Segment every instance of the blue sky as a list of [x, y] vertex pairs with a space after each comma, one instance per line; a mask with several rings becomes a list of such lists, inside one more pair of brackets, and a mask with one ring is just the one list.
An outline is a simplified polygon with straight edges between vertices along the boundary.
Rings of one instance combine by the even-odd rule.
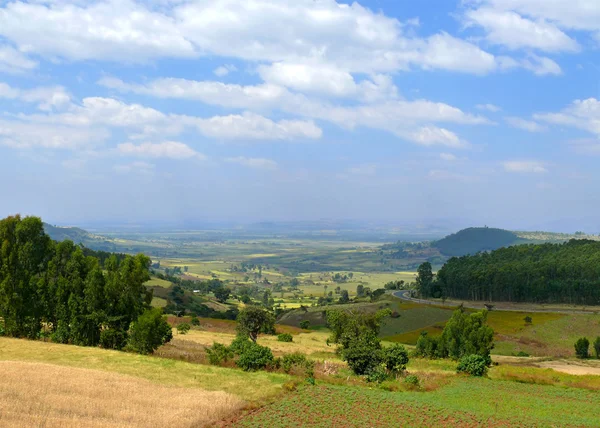
[[325, 218], [425, 222], [442, 219], [523, 229], [538, 228], [600, 232], [600, 223], [594, 217], [600, 206], [600, 60], [600, 5], [597, 0], [513, 0], [413, 1], [371, 0], [348, 4], [331, 0], [148, 0], [130, 1], [34, 0], [28, 2], [0, 0], [0, 214], [34, 214], [56, 224], [127, 223], [171, 223], [208, 220], [296, 220]]

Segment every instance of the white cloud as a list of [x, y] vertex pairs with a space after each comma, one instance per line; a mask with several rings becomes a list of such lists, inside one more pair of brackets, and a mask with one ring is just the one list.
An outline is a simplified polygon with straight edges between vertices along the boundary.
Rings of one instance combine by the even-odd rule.
[[173, 141], [166, 141], [168, 142], [156, 143], [151, 143], [147, 142], [136, 145], [130, 142], [121, 144], [119, 144], [117, 148], [120, 153], [124, 155], [144, 157], [157, 158], [186, 159], [192, 158], [205, 159], [205, 156], [197, 152], [185, 144]]
[[271, 108], [290, 99], [292, 95], [284, 88], [278, 85], [268, 84], [251, 85], [245, 86], [212, 81], [198, 81], [174, 78], [163, 78], [154, 80], [145, 85], [129, 84], [115, 78], [103, 78], [97, 83], [103, 86], [125, 92], [149, 95], [161, 98], [171, 98], [193, 100], [197, 100], [208, 104], [234, 108], [246, 109], [250, 108], [254, 109]]
[[38, 63], [28, 58], [22, 53], [9, 46], [4, 45], [0, 45], [0, 72], [15, 74], [32, 70], [37, 67]]
[[38, 124], [33, 125], [28, 122], [0, 120], [0, 144], [6, 146], [18, 149], [31, 149], [35, 148], [56, 149], [66, 149], [71, 150], [80, 149], [104, 141], [109, 135], [105, 130], [94, 128], [75, 128], [67, 126], [46, 124]]
[[67, 107], [70, 103], [71, 99], [69, 95], [64, 88], [59, 86], [53, 87], [41, 87], [25, 90], [12, 87], [4, 83], [0, 82], [0, 99], [4, 98], [14, 100], [18, 100], [30, 103], [37, 103], [40, 110], [48, 111], [57, 108], [59, 109]]
[[558, 75], [562, 74], [561, 68], [556, 62], [551, 59], [547, 57], [542, 57], [535, 55], [531, 55], [525, 59], [520, 62], [521, 66], [537, 75], [541, 76], [546, 75]]
[[[308, 64], [312, 63], [333, 64], [343, 72], [372, 74], [387, 73], [413, 68], [436, 69], [482, 74], [502, 68], [501, 61], [473, 44], [442, 32], [426, 38], [414, 37], [415, 21], [402, 22], [366, 8], [357, 3], [345, 4], [330, 0], [247, 0], [243, 2], [231, 0], [168, 2], [157, 8], [156, 2], [138, 3], [131, 0], [107, 0], [92, 2], [66, 1], [49, 1], [30, 3], [19, 1], [9, 3], [0, 9], [0, 34], [25, 52], [53, 59], [137, 62], [163, 58], [193, 58], [205, 55], [271, 63]], [[225, 67], [217, 69], [220, 75], [232, 70]]]
[[259, 158], [249, 158], [239, 156], [241, 157], [237, 157], [229, 158], [225, 159], [226, 162], [239, 164], [247, 167], [256, 169], [273, 170], [277, 169], [278, 165], [275, 161], [269, 159]]
[[514, 161], [507, 161], [502, 163], [503, 167], [507, 172], [526, 173], [544, 173], [548, 172], [543, 162], [535, 161], [526, 161], [516, 160]]
[[250, 112], [246, 112], [240, 115], [216, 116], [208, 119], [192, 118], [187, 118], [186, 123], [196, 126], [202, 134], [210, 137], [226, 139], [251, 139], [274, 140], [283, 140], [300, 138], [307, 139], [319, 139], [322, 135], [322, 130], [311, 121], [293, 120], [282, 120], [277, 122], [259, 115]]
[[453, 162], [452, 161], [457, 161], [457, 157], [455, 155], [448, 153], [442, 153], [439, 155], [442, 160]]
[[236, 67], [232, 65], [224, 65], [216, 68], [213, 72], [216, 76], [221, 77], [223, 77], [227, 75], [231, 72], [233, 72], [238, 71]]
[[505, 120], [510, 126], [521, 129], [531, 132], [541, 132], [546, 131], [546, 127], [536, 122], [516, 117], [505, 117]]
[[24, 52], [36, 54], [51, 58], [63, 58], [69, 60], [83, 60], [94, 59], [124, 62], [135, 62], [164, 57], [193, 57], [199, 55], [192, 43], [183, 36], [177, 26], [176, 20], [166, 14], [152, 11], [130, 0], [111, 0], [106, 1], [83, 3], [66, 2], [28, 3], [18, 1], [9, 3], [0, 9], [0, 34], [18, 45]]
[[475, 3], [484, 4], [498, 10], [508, 11], [512, 10], [522, 15], [530, 17], [534, 19], [541, 19], [555, 23], [560, 27], [566, 29], [594, 31], [600, 29], [600, 11], [597, 0], [573, 0], [569, 1], [561, 0], [474, 0]]
[[465, 141], [459, 138], [455, 133], [443, 128], [429, 126], [427, 127], [422, 127], [417, 131], [407, 134], [406, 137], [412, 141], [425, 146], [429, 146], [440, 145], [455, 148], [466, 148], [469, 144]]
[[476, 107], [477, 109], [491, 112], [498, 112], [502, 110], [501, 108], [493, 104], [488, 104], [490, 103], [486, 104], [480, 104], [476, 105]]
[[576, 128], [587, 131], [600, 137], [600, 101], [595, 98], [590, 98], [583, 100], [576, 100], [570, 105], [558, 113], [539, 113], [533, 115], [534, 119], [557, 125], [562, 125]]
[[549, 52], [577, 52], [580, 48], [578, 43], [554, 25], [542, 19], [535, 21], [525, 18], [514, 12], [498, 10], [492, 8], [485, 7], [467, 11], [466, 18], [468, 24], [482, 26], [487, 34], [486, 39], [491, 43], [505, 46], [511, 49], [532, 48]]

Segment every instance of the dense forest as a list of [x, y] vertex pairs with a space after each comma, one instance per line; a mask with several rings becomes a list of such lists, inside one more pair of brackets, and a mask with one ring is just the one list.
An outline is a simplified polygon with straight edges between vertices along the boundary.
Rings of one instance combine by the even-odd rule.
[[562, 244], [533, 244], [513, 246], [475, 255], [451, 258], [439, 271], [435, 280], [424, 282], [420, 290], [422, 295], [440, 297], [444, 296], [461, 299], [497, 301], [580, 304], [600, 304], [600, 242], [588, 240], [573, 240]]
[[482, 227], [484, 228], [467, 228], [433, 243], [433, 246], [446, 256], [461, 256], [469, 254], [475, 254], [482, 251], [489, 251], [519, 243], [519, 238], [515, 233], [502, 229]]
[[105, 347], [119, 349], [126, 345], [132, 324], [146, 311], [150, 311], [151, 295], [143, 284], [149, 279], [150, 259], [142, 254], [135, 256], [115, 255], [87, 250], [68, 240], [58, 243], [52, 240], [44, 231], [40, 218], [13, 216], [0, 221], [0, 329], [0, 333], [15, 337], [37, 338], [46, 336], [57, 342], [89, 346], [101, 345]]

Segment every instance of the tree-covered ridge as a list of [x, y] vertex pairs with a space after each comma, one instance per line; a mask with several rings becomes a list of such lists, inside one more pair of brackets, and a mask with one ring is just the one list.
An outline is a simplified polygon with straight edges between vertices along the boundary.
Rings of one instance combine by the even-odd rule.
[[102, 253], [88, 252], [68, 240], [57, 243], [46, 234], [40, 218], [13, 216], [0, 221], [0, 327], [8, 336], [35, 338], [48, 335], [53, 341], [88, 346], [101, 346], [120, 349], [126, 344], [131, 328], [142, 314], [149, 309], [152, 296], [143, 284], [149, 279], [150, 259], [141, 254], [134, 257], [112, 255], [108, 257]]
[[484, 227], [479, 229], [474, 227], [462, 230], [433, 243], [433, 246], [437, 248], [443, 254], [447, 256], [461, 256], [469, 254], [475, 254], [482, 251], [489, 251], [514, 244], [519, 242], [518, 236], [513, 232], [501, 229]]
[[521, 302], [583, 304], [600, 304], [600, 242], [588, 240], [572, 240], [561, 244], [530, 244], [513, 246], [475, 255], [451, 258], [439, 271], [435, 280], [420, 289], [423, 296], [446, 296], [460, 299]]

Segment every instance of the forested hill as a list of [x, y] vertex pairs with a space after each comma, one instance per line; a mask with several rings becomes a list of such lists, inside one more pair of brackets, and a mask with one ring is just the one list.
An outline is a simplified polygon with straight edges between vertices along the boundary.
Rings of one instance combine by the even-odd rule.
[[484, 227], [478, 228], [467, 228], [433, 243], [432, 246], [438, 249], [443, 255], [450, 256], [461, 256], [469, 254], [475, 254], [482, 251], [491, 251], [503, 247], [524, 242], [513, 232], [501, 229]]
[[589, 240], [573, 240], [560, 244], [537, 244], [517, 245], [471, 256], [453, 257], [438, 271], [436, 280], [420, 291], [425, 297], [434, 296], [447, 296], [453, 298], [475, 300], [550, 303], [560, 303], [596, 305], [600, 304], [600, 242]]

